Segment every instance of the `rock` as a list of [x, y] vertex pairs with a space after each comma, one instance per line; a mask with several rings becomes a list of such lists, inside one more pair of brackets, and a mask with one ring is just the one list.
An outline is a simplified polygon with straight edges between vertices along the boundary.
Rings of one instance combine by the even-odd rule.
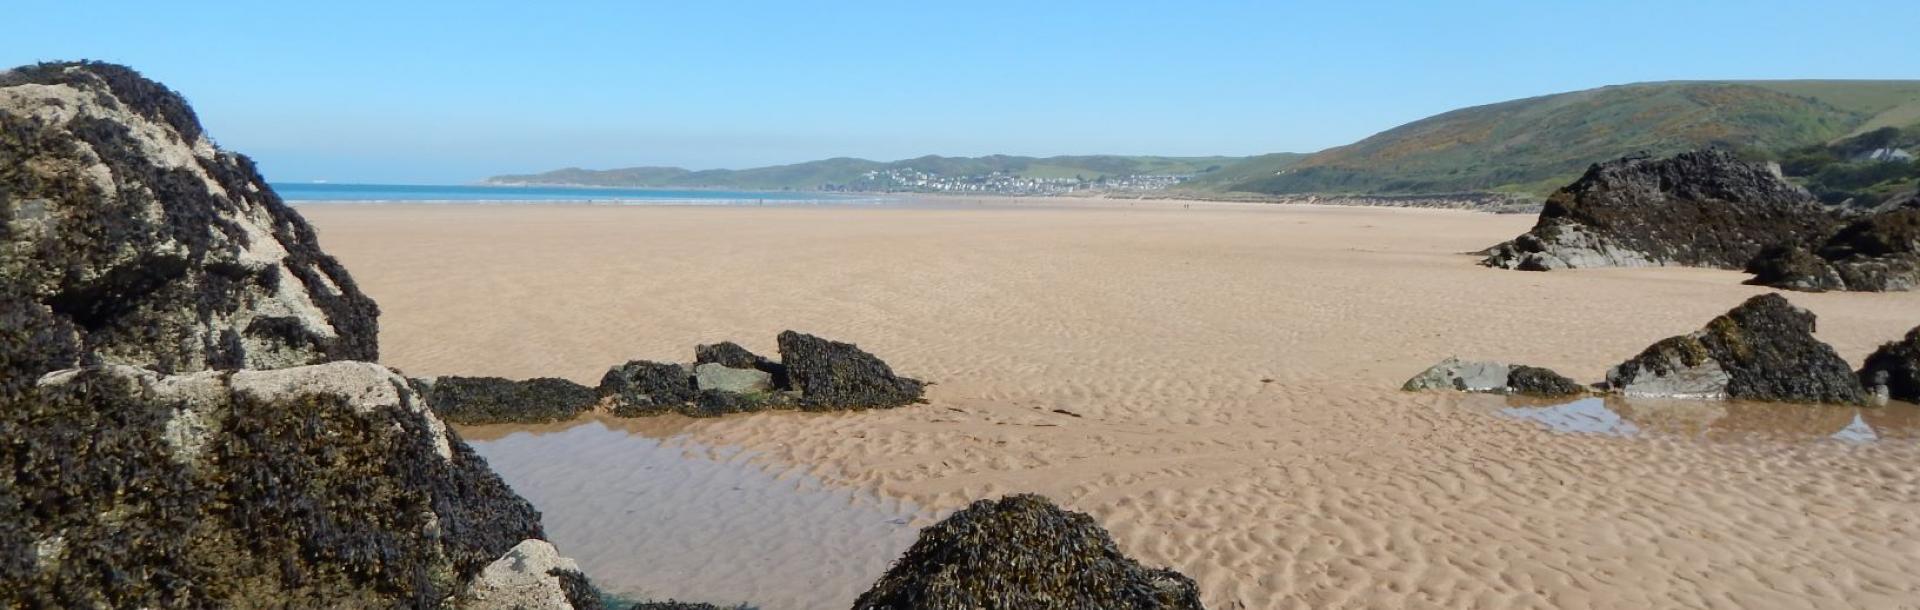
[[658, 414], [677, 410], [693, 400], [697, 393], [692, 377], [682, 365], [635, 360], [612, 368], [603, 376], [598, 388], [599, 395], [612, 398], [612, 411], [616, 416], [629, 417]]
[[1913, 290], [1920, 285], [1920, 195], [1908, 201], [1891, 206], [1849, 223], [1810, 249], [1797, 245], [1783, 245], [1767, 249], [1747, 266], [1747, 271], [1756, 275], [1747, 283], [1804, 291], [1861, 291], [1880, 292]]
[[1531, 366], [1515, 365], [1510, 370], [1506, 384], [1508, 393], [1542, 397], [1557, 397], [1584, 394], [1587, 390], [1576, 382], [1549, 369]]
[[701, 390], [715, 390], [734, 393], [767, 392], [773, 390], [772, 375], [766, 372], [751, 368], [734, 368], [717, 363], [706, 363], [695, 366], [696, 389]]
[[279, 198], [246, 157], [216, 148], [180, 95], [122, 66], [86, 62], [40, 64], [0, 73], [0, 211], [0, 271], [13, 295], [46, 308], [33, 313], [69, 333], [100, 363], [133, 365], [165, 372], [282, 367], [377, 358], [377, 308], [335, 259], [320, 250], [313, 228]]
[[540, 378], [518, 381], [494, 377], [472, 377], [446, 376], [417, 386], [434, 412], [447, 422], [468, 425], [504, 423], [542, 423], [570, 420], [591, 409], [599, 402], [599, 396], [595, 390], [567, 380], [554, 378]]
[[784, 390], [791, 388], [785, 366], [781, 363], [773, 361], [753, 353], [732, 342], [724, 342], [716, 344], [696, 346], [695, 365], [715, 363], [732, 368], [749, 368], [763, 371], [771, 375], [774, 388]]
[[0, 605], [32, 607], [439, 607], [488, 565], [526, 539], [543, 538], [538, 512], [503, 483], [471, 449], [426, 408], [401, 376], [377, 365], [350, 361], [266, 371], [206, 372], [172, 376], [115, 364], [54, 372], [17, 397], [0, 397], [0, 469], [11, 481], [0, 492]]
[[925, 384], [917, 380], [896, 376], [885, 362], [851, 344], [831, 341], [789, 330], [778, 335], [778, 347], [794, 388], [801, 392], [802, 409], [814, 410], [869, 408], [890, 408], [920, 402]]
[[1901, 340], [1884, 344], [1868, 357], [1858, 374], [1860, 382], [1881, 399], [1893, 399], [1920, 403], [1920, 327], [1916, 327]]
[[589, 607], [600, 608], [597, 593], [585, 585], [585, 579], [575, 561], [561, 556], [552, 545], [542, 540], [530, 539], [524, 541], [484, 568], [468, 587], [456, 604], [463, 610], [579, 610]]
[[1014, 495], [995, 501], [981, 500], [920, 532], [917, 542], [854, 605], [855, 610], [1070, 609], [1202, 609], [1194, 580], [1171, 570], [1146, 568], [1120, 553], [1106, 531], [1085, 514], [1064, 511], [1037, 495]]
[[1505, 393], [1511, 366], [1504, 363], [1471, 361], [1463, 361], [1451, 357], [1422, 372], [1403, 384], [1402, 391], [1450, 390], [1455, 391]]
[[1631, 396], [1690, 398], [1724, 398], [1784, 402], [1806, 402], [1857, 405], [1866, 403], [1866, 395], [1856, 375], [1832, 348], [1813, 337], [1815, 315], [1796, 307], [1777, 293], [1756, 296], [1709, 322], [1703, 330], [1657, 342], [1637, 356], [1613, 368], [1606, 379], [1611, 390]]
[[1831, 232], [1840, 221], [1810, 194], [1788, 182], [1762, 164], [1742, 162], [1726, 151], [1702, 150], [1657, 160], [1637, 156], [1593, 165], [1583, 177], [1549, 197], [1534, 228], [1514, 240], [1490, 248], [1482, 264], [1493, 267], [1540, 271], [1571, 268], [1671, 265], [1742, 269], [1768, 246], [1802, 244]]
[[81, 356], [80, 338], [76, 329], [64, 318], [54, 314], [50, 308], [18, 292], [10, 282], [0, 281], [0, 398], [16, 396], [32, 387], [41, 373], [76, 366]]

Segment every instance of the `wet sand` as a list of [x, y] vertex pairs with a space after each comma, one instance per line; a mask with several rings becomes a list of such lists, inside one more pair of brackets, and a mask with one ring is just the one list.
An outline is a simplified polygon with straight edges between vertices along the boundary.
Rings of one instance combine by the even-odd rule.
[[[1527, 273], [1479, 268], [1465, 254], [1521, 232], [1533, 218], [1448, 211], [1152, 202], [999, 202], [894, 207], [740, 208], [460, 206], [305, 206], [302, 211], [382, 308], [383, 361], [413, 374], [559, 375], [592, 384], [608, 365], [628, 359], [686, 360], [695, 344], [729, 339], [771, 355], [774, 335], [787, 327], [862, 344], [904, 373], [935, 381], [928, 405], [883, 412], [814, 415], [777, 413], [675, 423], [671, 444], [745, 452], [728, 460], [937, 513], [1005, 492], [1035, 491], [1096, 517], [1134, 557], [1193, 575], [1212, 608], [1587, 608], [1722, 607], [1911, 608], [1920, 585], [1920, 452], [1904, 415], [1847, 419], [1894, 433], [1875, 443], [1788, 432], [1789, 443], [1683, 434], [1562, 434], [1540, 420], [1502, 415], [1500, 398], [1400, 394], [1398, 383], [1446, 355], [1546, 365], [1585, 382], [1659, 338], [1689, 331], [1762, 289], [1740, 285], [1741, 273], [1682, 268]], [[1920, 323], [1920, 294], [1789, 294], [1820, 315], [1820, 336], [1856, 364], [1875, 346]], [[569, 494], [592, 506], [608, 473], [573, 461], [563, 444], [494, 461], [503, 472], [536, 467], [546, 454], [571, 466], [524, 471], [559, 490], [536, 500], [552, 519]], [[801, 594], [810, 577], [772, 575], [710, 599], [787, 599], [797, 607], [845, 607], [851, 596], [816, 605]], [[822, 555], [838, 589], [863, 587], [890, 558]], [[1726, 417], [1634, 415], [1636, 430]], [[739, 540], [732, 529], [678, 532], [685, 539]], [[639, 570], [659, 558], [631, 556]]]

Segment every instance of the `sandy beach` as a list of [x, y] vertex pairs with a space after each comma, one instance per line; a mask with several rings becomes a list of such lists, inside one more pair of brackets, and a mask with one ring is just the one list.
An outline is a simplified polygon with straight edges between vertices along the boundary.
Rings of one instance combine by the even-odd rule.
[[[871, 519], [841, 519], [799, 536], [871, 536], [883, 542], [774, 550], [821, 564], [802, 571], [755, 567], [752, 590], [722, 592], [772, 608], [845, 607], [931, 517], [981, 498], [1031, 490], [1096, 517], [1131, 556], [1193, 576], [1211, 608], [1920, 608], [1920, 420], [1903, 411], [1806, 415], [1741, 404], [1671, 415], [1649, 407], [1622, 409], [1638, 428], [1678, 434], [1562, 434], [1534, 419], [1498, 415], [1517, 405], [1498, 397], [1399, 393], [1400, 382], [1448, 355], [1547, 366], [1587, 383], [1657, 339], [1690, 331], [1764, 288], [1740, 285], [1744, 273], [1694, 269], [1618, 269], [1528, 273], [1481, 268], [1466, 254], [1521, 233], [1535, 219], [1456, 211], [1143, 201], [955, 200], [900, 206], [734, 207], [462, 205], [306, 205], [299, 210], [381, 308], [381, 361], [413, 375], [561, 376], [592, 385], [609, 365], [632, 359], [690, 360], [693, 345], [730, 339], [766, 355], [784, 328], [860, 344], [904, 374], [932, 381], [930, 404], [874, 413], [775, 413], [637, 424], [645, 445], [721, 451], [792, 484], [883, 498], [877, 508], [842, 498]], [[1852, 363], [1920, 322], [1920, 294], [1787, 294], [1820, 316], [1819, 335]], [[552, 483], [530, 497], [546, 512], [618, 529], [647, 515], [595, 496], [599, 467], [557, 455], [563, 467], [495, 466]], [[754, 555], [744, 518], [716, 518], [654, 534], [740, 545], [745, 551], [674, 547], [712, 567], [691, 580], [710, 588], [746, 579], [719, 572]], [[583, 564], [646, 566], [654, 546], [606, 544], [579, 552]], [[733, 470], [677, 469], [660, 478], [672, 487], [741, 476]], [[1862, 421], [1879, 443], [1826, 438]], [[832, 503], [810, 496], [793, 515], [815, 515]], [[871, 522], [905, 513], [913, 520], [876, 531]], [[515, 446], [513, 454], [537, 463], [540, 448]]]

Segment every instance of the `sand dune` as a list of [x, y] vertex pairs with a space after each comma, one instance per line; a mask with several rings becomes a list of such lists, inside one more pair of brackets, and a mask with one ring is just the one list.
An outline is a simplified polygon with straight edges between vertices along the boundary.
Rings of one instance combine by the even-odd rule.
[[[301, 210], [382, 308], [383, 360], [412, 374], [560, 375], [591, 384], [608, 365], [631, 358], [685, 359], [693, 344], [730, 339], [771, 354], [774, 334], [788, 327], [861, 344], [907, 374], [935, 381], [928, 405], [890, 411], [822, 415], [778, 413], [674, 423], [682, 442], [748, 450], [755, 463], [943, 512], [984, 496], [1034, 490], [1099, 518], [1131, 555], [1193, 575], [1211, 608], [1916, 608], [1920, 580], [1920, 451], [1901, 411], [1880, 418], [1898, 440], [1864, 444], [1806, 437], [1766, 441], [1678, 436], [1560, 435], [1535, 422], [1495, 415], [1501, 398], [1402, 394], [1393, 387], [1445, 355], [1541, 364], [1588, 382], [1656, 339], [1689, 331], [1753, 293], [1737, 273], [1683, 268], [1528, 273], [1478, 268], [1465, 253], [1521, 233], [1533, 219], [1446, 211], [1148, 202], [950, 202], [914, 207], [731, 208], [458, 206], [307, 206]], [[1821, 316], [1819, 335], [1852, 361], [1920, 322], [1920, 294], [1789, 294]], [[834, 591], [857, 586], [872, 557], [830, 557]], [[754, 591], [807, 608], [818, 598]]]

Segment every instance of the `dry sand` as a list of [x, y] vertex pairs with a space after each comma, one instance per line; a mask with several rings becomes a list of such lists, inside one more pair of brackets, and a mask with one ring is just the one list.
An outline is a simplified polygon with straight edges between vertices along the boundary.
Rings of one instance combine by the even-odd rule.
[[[1740, 285], [1742, 274], [1681, 268], [1527, 273], [1480, 268], [1464, 253], [1521, 233], [1533, 218], [1445, 211], [1153, 202], [1002, 201], [895, 207], [766, 207], [303, 206], [302, 211], [382, 308], [383, 361], [413, 374], [558, 375], [591, 384], [608, 365], [629, 359], [686, 360], [695, 344], [730, 339], [771, 355], [774, 335], [787, 327], [861, 344], [905, 373], [933, 381], [931, 404], [889, 411], [822, 415], [777, 413], [675, 423], [668, 444], [741, 449], [768, 472], [797, 473], [941, 512], [994, 495], [1031, 490], [1097, 517], [1131, 556], [1194, 576], [1211, 608], [1920, 608], [1920, 448], [1911, 440], [1847, 443], [1787, 429], [1791, 442], [1751, 442], [1686, 436], [1561, 435], [1531, 420], [1490, 416], [1507, 405], [1500, 398], [1400, 394], [1398, 383], [1448, 354], [1546, 365], [1587, 382], [1656, 339], [1692, 330], [1761, 289]], [[1789, 294], [1820, 315], [1820, 336], [1853, 361], [1920, 322], [1920, 294]], [[845, 558], [825, 549], [814, 560], [848, 567], [754, 589], [792, 607], [842, 607], [877, 574], [872, 557]], [[1747, 407], [1720, 415], [1653, 418], [1646, 426], [1776, 426]], [[1913, 417], [1879, 418], [1889, 433], [1914, 430]], [[546, 477], [595, 477], [588, 467], [542, 470]], [[609, 528], [644, 514], [601, 516]], [[599, 488], [580, 481], [571, 492], [590, 498]]]

